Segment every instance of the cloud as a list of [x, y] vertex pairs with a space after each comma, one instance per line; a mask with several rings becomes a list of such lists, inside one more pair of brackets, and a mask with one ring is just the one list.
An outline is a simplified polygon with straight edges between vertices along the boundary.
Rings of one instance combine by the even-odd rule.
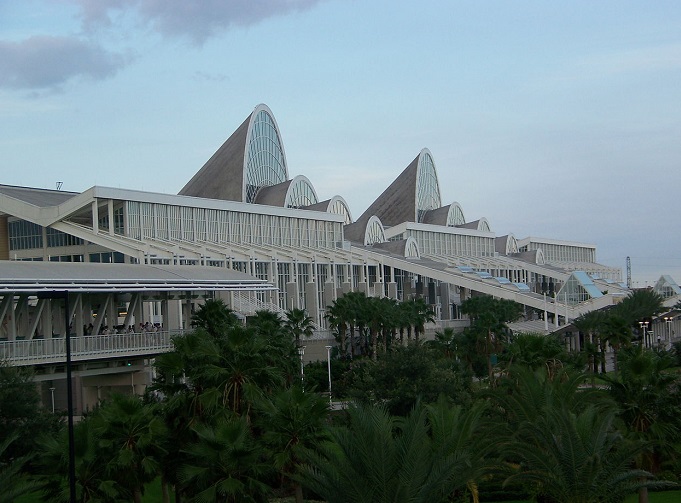
[[167, 37], [186, 37], [196, 44], [201, 44], [211, 37], [236, 26], [250, 26], [269, 18], [309, 9], [322, 0], [207, 0], [199, 1], [177, 0], [71, 0], [80, 7], [84, 28], [89, 31], [95, 30], [98, 26], [110, 26], [114, 23], [111, 16], [114, 11], [124, 12], [134, 8], [142, 23], [149, 25], [156, 31]]
[[57, 88], [75, 78], [86, 78], [101, 80], [110, 77], [127, 64], [129, 59], [120, 54], [110, 52], [95, 44], [77, 38], [65, 36], [34, 36], [19, 42], [0, 41], [0, 87], [33, 90]]

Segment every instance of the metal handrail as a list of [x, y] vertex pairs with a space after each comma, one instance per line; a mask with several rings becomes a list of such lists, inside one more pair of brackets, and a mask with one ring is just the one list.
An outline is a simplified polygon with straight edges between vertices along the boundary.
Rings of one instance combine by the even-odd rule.
[[[173, 347], [171, 337], [183, 334], [182, 330], [171, 331], [132, 333], [86, 336], [78, 337], [72, 335], [70, 339], [72, 361], [80, 361], [117, 357], [130, 356], [153, 355], [171, 351]], [[51, 337], [53, 338], [9, 341], [0, 341], [0, 361], [13, 366], [33, 365], [38, 364], [59, 363], [64, 361], [66, 353], [64, 337]]]

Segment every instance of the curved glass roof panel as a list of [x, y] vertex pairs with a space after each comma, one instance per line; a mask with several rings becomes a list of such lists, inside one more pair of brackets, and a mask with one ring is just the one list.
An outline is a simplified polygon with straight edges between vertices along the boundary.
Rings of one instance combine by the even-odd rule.
[[448, 212], [446, 225], [450, 227], [454, 227], [465, 224], [465, 220], [463, 212], [461, 206], [457, 203], [452, 203]]
[[318, 200], [316, 193], [310, 182], [305, 177], [299, 176], [292, 181], [286, 196], [285, 207], [292, 208], [300, 208], [316, 204]]
[[352, 219], [350, 211], [344, 199], [339, 196], [335, 196], [332, 200], [328, 210], [330, 213], [337, 214], [344, 216], [346, 225], [352, 223]]
[[429, 152], [425, 151], [420, 155], [419, 160], [417, 174], [417, 221], [421, 223], [425, 212], [441, 207], [441, 199], [439, 186], [437, 176], [433, 159]]
[[377, 216], [372, 216], [368, 222], [365, 232], [365, 245], [368, 246], [372, 245], [376, 243], [382, 243], [386, 241], [384, 229], [382, 224]]
[[260, 187], [279, 184], [287, 180], [287, 174], [286, 163], [281, 141], [275, 122], [264, 109], [257, 113], [251, 126], [250, 140], [247, 149], [246, 180], [246, 202], [253, 203], [257, 192]]
[[420, 255], [417, 242], [414, 238], [410, 236], [407, 241], [405, 248], [405, 258], [420, 258]]

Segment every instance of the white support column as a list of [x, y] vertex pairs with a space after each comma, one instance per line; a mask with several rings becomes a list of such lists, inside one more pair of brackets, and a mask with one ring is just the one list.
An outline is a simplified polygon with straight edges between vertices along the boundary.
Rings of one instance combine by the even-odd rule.
[[34, 318], [32, 322], [28, 332], [27, 339], [33, 339], [37, 328], [41, 320], [42, 314], [44, 310], [45, 304], [47, 299], [39, 299], [33, 314], [34, 314]]
[[104, 296], [104, 300], [100, 305], [99, 309], [96, 314], [95, 321], [93, 327], [92, 335], [98, 335], [100, 331], [110, 303], [113, 296], [112, 294], [108, 294]]
[[98, 204], [98, 200], [96, 199], [92, 202], [91, 207], [91, 209], [93, 225], [93, 233], [96, 234], [99, 232], [99, 221]]
[[109, 218], [108, 223], [108, 230], [109, 234], [113, 236], [114, 234], [114, 207], [113, 200], [109, 199], [107, 203], [108, 217]]
[[546, 293], [543, 294], [544, 300], [544, 307], [543, 311], [544, 317], [544, 329], [547, 334], [549, 330], [548, 323], [548, 318], [547, 313], [548, 315], [547, 306], [547, 302]]
[[299, 301], [298, 282], [288, 282], [286, 285], [286, 292], [287, 302], [286, 309], [294, 309], [299, 307]]
[[[41, 330], [43, 335], [45, 339], [51, 338], [53, 332], [52, 313], [52, 300], [48, 298], [45, 299], [45, 305], [41, 319]], [[0, 316], [0, 320], [2, 320], [2, 316]]]
[[13, 308], [9, 308], [14, 305], [13, 304], [14, 295], [10, 293], [4, 295], [1, 303], [0, 304], [0, 326], [4, 325], [9, 340], [10, 327], [10, 323], [13, 323]]
[[76, 336], [82, 337], [84, 334], [83, 302], [83, 293], [79, 293], [74, 296], [75, 298], [74, 303], [74, 313], [75, 317], [74, 326], [74, 332]]
[[161, 308], [162, 324], [163, 330], [168, 330], [169, 324], [169, 304], [168, 295], [166, 294], [161, 301]]
[[177, 330], [182, 328], [181, 301], [173, 299], [174, 300], [167, 300], [167, 322], [165, 317], [164, 321], [163, 330], [168, 331]]
[[12, 328], [15, 333], [10, 334], [11, 340], [16, 340], [17, 335], [25, 337], [28, 330], [28, 295], [20, 295], [13, 313], [13, 320], [14, 320]]
[[309, 316], [314, 320], [316, 324], [319, 324], [319, 311], [317, 291], [317, 287], [316, 283], [312, 282], [307, 282], [305, 285], [305, 291], [304, 289], [305, 296], [306, 310]]
[[124, 321], [126, 331], [129, 326], [133, 324], [135, 310], [137, 306], [141, 299], [141, 293], [137, 292], [138, 293], [133, 293], [127, 307], [127, 312]]

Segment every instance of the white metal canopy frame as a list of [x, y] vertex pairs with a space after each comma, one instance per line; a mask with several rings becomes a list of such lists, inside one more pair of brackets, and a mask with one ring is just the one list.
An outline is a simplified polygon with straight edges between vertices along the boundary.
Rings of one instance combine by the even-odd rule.
[[276, 287], [264, 280], [258, 279], [241, 272], [228, 269], [203, 266], [176, 266], [121, 264], [65, 263], [10, 261], [0, 261], [0, 294], [13, 293], [33, 293], [59, 290], [73, 292], [100, 292], [123, 291], [128, 292], [159, 291], [163, 292], [196, 290], [237, 291], [263, 291], [276, 290]]

